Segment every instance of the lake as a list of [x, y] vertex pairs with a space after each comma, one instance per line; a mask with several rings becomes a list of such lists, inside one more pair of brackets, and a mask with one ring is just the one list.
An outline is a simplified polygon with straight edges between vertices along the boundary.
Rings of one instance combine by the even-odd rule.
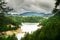
[[16, 38], [17, 36], [18, 40], [21, 40], [21, 37], [24, 37], [25, 33], [30, 33], [30, 34], [37, 30], [38, 29], [42, 27], [43, 26], [38, 27], [39, 23], [22, 23], [22, 26], [21, 27], [22, 33], [16, 34]]

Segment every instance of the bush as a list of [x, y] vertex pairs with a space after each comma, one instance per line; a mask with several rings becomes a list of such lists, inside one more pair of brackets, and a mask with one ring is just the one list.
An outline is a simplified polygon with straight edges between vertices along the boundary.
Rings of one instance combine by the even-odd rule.
[[15, 38], [15, 33], [14, 35], [8, 35], [10, 36], [6, 35], [0, 36], [0, 40], [17, 40], [16, 36]]

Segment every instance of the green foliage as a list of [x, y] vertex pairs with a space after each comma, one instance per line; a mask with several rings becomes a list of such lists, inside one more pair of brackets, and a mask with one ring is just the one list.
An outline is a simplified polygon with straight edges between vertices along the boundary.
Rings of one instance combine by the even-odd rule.
[[14, 35], [4, 35], [0, 36], [0, 40], [17, 40], [16, 36], [15, 38], [15, 33]]
[[[4, 20], [1, 20], [4, 22], [0, 22], [1, 23], [0, 26], [0, 32], [11, 30], [15, 30], [20, 27], [16, 25], [16, 21], [15, 23], [13, 19], [12, 21], [12, 19], [8, 17], [4, 17]], [[12, 26], [7, 27], [7, 25], [8, 25], [11, 24], [15, 26], [16, 27], [10, 27]], [[1, 16], [0, 19], [3, 19]]]
[[28, 17], [30, 16], [26, 17], [16, 16], [10, 16], [10, 18], [11, 18], [17, 23], [15, 24], [20, 24], [24, 22], [36, 23], [38, 22], [39, 23], [44, 20], [46, 20], [42, 17], [34, 16]]
[[[26, 33], [25, 37], [20, 40], [31, 40], [31, 37], [29, 33]], [[27, 37], [26, 38], [26, 36], [27, 36]]]

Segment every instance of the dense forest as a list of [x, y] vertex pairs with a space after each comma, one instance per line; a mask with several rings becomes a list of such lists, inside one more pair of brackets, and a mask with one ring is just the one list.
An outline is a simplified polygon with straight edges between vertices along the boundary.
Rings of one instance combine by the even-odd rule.
[[16, 22], [18, 24], [25, 23], [23, 22], [29, 23], [27, 22], [34, 23], [39, 23], [43, 21], [44, 20], [48, 20], [44, 18], [39, 16], [25, 16], [27, 17], [19, 16], [7, 16]]

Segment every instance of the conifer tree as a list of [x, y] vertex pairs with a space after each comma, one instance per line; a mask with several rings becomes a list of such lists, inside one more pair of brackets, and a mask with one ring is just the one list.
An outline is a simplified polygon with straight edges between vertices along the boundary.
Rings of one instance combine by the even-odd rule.
[[4, 15], [8, 13], [10, 11], [11, 11], [13, 10], [8, 7], [6, 2], [4, 1], [6, 0], [0, 0], [0, 30], [4, 25], [4, 20], [6, 19]]

